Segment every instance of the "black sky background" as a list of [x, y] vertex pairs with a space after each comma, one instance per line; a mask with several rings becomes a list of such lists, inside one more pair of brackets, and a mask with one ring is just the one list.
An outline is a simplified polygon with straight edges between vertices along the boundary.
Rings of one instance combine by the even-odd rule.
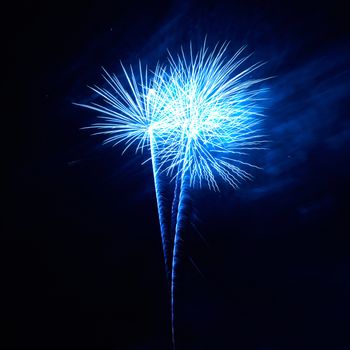
[[1, 246], [2, 327], [1, 332], [1, 349], [108, 349], [143, 350], [171, 349], [169, 310], [151, 168], [141, 164], [144, 158], [131, 152], [121, 156], [121, 148], [101, 147], [101, 139], [79, 129], [94, 122], [95, 114], [71, 105], [93, 98], [86, 85], [101, 83], [101, 66], [120, 74], [119, 61], [135, 64], [139, 58], [151, 65], [166, 56], [166, 48], [175, 51], [190, 41], [199, 46], [207, 34], [209, 43], [230, 40], [233, 51], [246, 43], [257, 58], [268, 61], [261, 75], [275, 77], [270, 84], [270, 98], [264, 127], [271, 141], [270, 148], [252, 157], [265, 170], [254, 172], [255, 181], [243, 184], [238, 192], [226, 187], [221, 193], [193, 190], [192, 229], [188, 231], [178, 301], [178, 350], [233, 349], [246, 350], [324, 349], [341, 350], [350, 349], [350, 252], [349, 219], [350, 125], [349, 115], [350, 63], [348, 10], [343, 2], [244, 1], [132, 2], [52, 2], [12, 3], [4, 8], [2, 55], [9, 60], [3, 67], [3, 153], [11, 177], [3, 183], [3, 236]]

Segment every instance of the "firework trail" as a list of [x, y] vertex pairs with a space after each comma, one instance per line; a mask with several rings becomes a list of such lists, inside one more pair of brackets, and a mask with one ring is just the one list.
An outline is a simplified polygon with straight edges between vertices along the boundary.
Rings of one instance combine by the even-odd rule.
[[[191, 205], [190, 188], [197, 185], [201, 187], [205, 185], [210, 189], [218, 191], [220, 182], [226, 182], [235, 189], [241, 181], [252, 179], [248, 169], [258, 167], [242, 159], [251, 151], [264, 148], [264, 138], [258, 126], [263, 116], [260, 104], [264, 90], [258, 86], [264, 79], [252, 79], [251, 74], [265, 63], [259, 62], [242, 69], [252, 54], [243, 56], [244, 46], [232, 56], [227, 58], [228, 43], [217, 45], [210, 52], [205, 41], [203, 47], [194, 54], [191, 44], [187, 55], [183, 49], [176, 57], [169, 53], [168, 68], [159, 66], [151, 73], [139, 63], [137, 78], [132, 68], [129, 73], [122, 67], [127, 84], [125, 88], [115, 75], [109, 75], [106, 71], [104, 76], [109, 89], [96, 87], [90, 88], [104, 100], [102, 104], [79, 105], [101, 113], [102, 121], [91, 126], [99, 134], [107, 135], [106, 143], [118, 144], [124, 141], [126, 150], [134, 144], [137, 152], [149, 149], [152, 166], [167, 277], [170, 285], [173, 345], [175, 349], [175, 309], [176, 281], [182, 254], [182, 244], [189, 220], [188, 213]], [[170, 218], [165, 207], [164, 189], [159, 180], [160, 173], [169, 175], [169, 182], [174, 181], [175, 186]]]

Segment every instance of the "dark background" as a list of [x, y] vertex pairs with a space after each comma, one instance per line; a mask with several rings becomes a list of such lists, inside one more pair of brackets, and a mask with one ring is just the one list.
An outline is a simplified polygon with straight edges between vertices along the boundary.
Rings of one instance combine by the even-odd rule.
[[350, 250], [349, 207], [350, 143], [349, 92], [350, 86], [349, 20], [345, 2], [335, 1], [200, 1], [178, 2], [124, 1], [12, 3], [3, 8], [2, 55], [9, 60], [3, 67], [2, 154], [11, 179], [3, 181], [3, 237], [1, 245], [1, 317], [4, 322], [1, 331], [1, 349], [90, 349], [163, 350], [171, 348], [169, 310], [150, 164], [140, 165], [144, 158], [131, 151], [121, 157], [121, 147], [100, 146], [102, 139], [79, 129], [95, 121], [94, 113], [73, 106], [71, 102], [88, 102], [92, 97], [86, 85], [101, 83], [101, 65], [120, 74], [119, 60], [136, 65], [139, 57], [151, 66], [166, 56], [166, 48], [176, 51], [191, 40], [198, 47], [207, 34], [209, 43], [230, 39], [232, 53], [245, 43], [259, 60], [269, 61], [260, 74], [277, 76], [269, 82], [270, 95], [264, 126], [271, 146], [252, 158], [265, 170], [254, 172], [255, 181], [243, 184], [239, 191], [226, 188], [220, 193], [194, 190], [192, 223], [196, 228], [188, 231], [178, 307], [178, 350], [233, 349], [278, 350], [293, 349], [350, 349]]

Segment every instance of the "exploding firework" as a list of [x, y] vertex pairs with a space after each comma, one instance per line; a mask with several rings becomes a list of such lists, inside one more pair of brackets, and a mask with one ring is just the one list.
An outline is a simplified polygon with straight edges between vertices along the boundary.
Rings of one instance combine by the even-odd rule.
[[[175, 344], [174, 332], [175, 316], [174, 308], [176, 277], [181, 256], [181, 244], [188, 219], [186, 214], [190, 201], [189, 188], [196, 185], [202, 187], [205, 183], [210, 189], [219, 190], [219, 182], [226, 182], [236, 189], [242, 180], [252, 179], [248, 169], [258, 167], [244, 160], [250, 151], [263, 148], [265, 140], [259, 128], [263, 116], [260, 102], [263, 98], [264, 89], [259, 87], [261, 82], [267, 79], [251, 79], [252, 73], [263, 65], [260, 61], [243, 69], [251, 55], [243, 55], [245, 47], [240, 48], [234, 55], [227, 58], [228, 44], [216, 45], [211, 52], [204, 42], [203, 47], [195, 54], [190, 46], [188, 54], [182, 49], [180, 55], [174, 56], [170, 53], [167, 66], [158, 65], [153, 72], [139, 64], [135, 71], [131, 66], [129, 71], [122, 65], [125, 84], [115, 75], [111, 75], [104, 70], [103, 76], [107, 84], [106, 88], [90, 87], [103, 100], [99, 103], [79, 104], [100, 113], [101, 121], [89, 127], [95, 130], [95, 134], [106, 135], [105, 143], [119, 144], [125, 143], [124, 152], [132, 146], [138, 151], [149, 150], [145, 162], [150, 160], [152, 164], [166, 270], [171, 292], [173, 336], [173, 344]], [[160, 172], [169, 176], [169, 182], [174, 181], [175, 187], [171, 213], [172, 226], [165, 207], [163, 185], [159, 179]]]
[[[99, 103], [83, 104], [77, 104], [77, 105], [91, 109], [100, 114], [99, 119], [102, 120], [86, 128], [95, 130], [94, 135], [102, 134], [106, 136], [104, 143], [116, 145], [120, 143], [124, 143], [124, 148], [123, 153], [133, 145], [136, 152], [139, 151], [143, 153], [145, 148], [150, 149], [150, 155], [146, 161], [151, 159], [152, 163], [158, 212], [167, 277], [170, 279], [171, 269], [171, 241], [167, 226], [163, 201], [162, 187], [159, 183], [158, 170], [159, 168], [155, 151], [159, 147], [155, 145], [152, 129], [155, 125], [161, 125], [162, 121], [163, 112], [165, 108], [165, 101], [160, 98], [160, 92], [165, 91], [162, 86], [164, 82], [165, 69], [158, 65], [152, 74], [140, 61], [136, 73], [131, 65], [129, 73], [122, 63], [121, 65], [126, 83], [124, 86], [115, 74], [111, 75], [105, 69], [102, 75], [108, 87], [103, 88], [95, 86], [89, 88], [103, 100]], [[159, 91], [156, 98], [153, 97], [155, 91]]]
[[264, 140], [258, 127], [262, 117], [262, 109], [259, 104], [262, 99], [264, 89], [255, 86], [267, 79], [248, 79], [249, 75], [262, 66], [261, 61], [244, 69], [240, 69], [251, 55], [241, 57], [244, 47], [239, 50], [231, 58], [225, 59], [228, 43], [221, 46], [216, 46], [210, 53], [205, 44], [198, 53], [194, 55], [191, 44], [188, 55], [183, 51], [175, 58], [169, 53], [170, 72], [164, 84], [166, 92], [162, 97], [162, 101], [166, 100], [165, 108], [157, 137], [162, 140], [162, 146], [158, 148], [157, 156], [160, 160], [160, 168], [168, 174], [173, 175], [176, 181], [172, 211], [172, 218], [175, 222], [174, 229], [171, 288], [172, 322], [173, 345], [175, 349], [175, 305], [176, 281], [183, 250], [182, 246], [188, 222], [188, 208], [191, 202], [189, 191], [191, 186], [206, 183], [210, 189], [219, 190], [218, 178], [237, 188], [240, 181], [252, 178], [246, 169], [257, 167], [241, 159], [250, 151], [263, 148]]

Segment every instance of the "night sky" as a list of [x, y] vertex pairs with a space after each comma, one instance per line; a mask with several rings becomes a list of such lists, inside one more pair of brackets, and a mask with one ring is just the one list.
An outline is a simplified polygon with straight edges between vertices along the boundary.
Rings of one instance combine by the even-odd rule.
[[95, 121], [96, 113], [74, 106], [73, 102], [87, 103], [95, 99], [86, 85], [102, 84], [101, 66], [120, 75], [119, 59], [128, 64], [137, 64], [139, 58], [152, 67], [167, 56], [167, 49], [176, 52], [191, 41], [198, 48], [207, 34], [209, 45], [229, 40], [231, 53], [246, 44], [256, 59], [267, 62], [258, 75], [275, 77], [265, 84], [270, 89], [263, 125], [270, 146], [252, 155], [250, 160], [264, 169], [253, 171], [254, 181], [244, 183], [238, 191], [224, 185], [220, 193], [196, 189], [192, 191], [191, 225], [184, 242], [184, 254], [177, 302], [178, 350], [350, 350], [350, 184], [350, 31], [349, 12], [342, 1], [169, 1], [116, 1], [87, 2], [41, 1], [10, 4], [3, 8], [2, 53], [9, 60], [3, 67], [2, 138], [5, 142], [2, 151], [11, 177], [3, 182], [1, 262], [1, 349], [72, 349], [171, 350], [170, 314], [151, 168], [150, 164], [140, 165], [146, 158], [131, 151], [121, 155], [122, 147], [102, 146], [103, 138], [81, 129]]

